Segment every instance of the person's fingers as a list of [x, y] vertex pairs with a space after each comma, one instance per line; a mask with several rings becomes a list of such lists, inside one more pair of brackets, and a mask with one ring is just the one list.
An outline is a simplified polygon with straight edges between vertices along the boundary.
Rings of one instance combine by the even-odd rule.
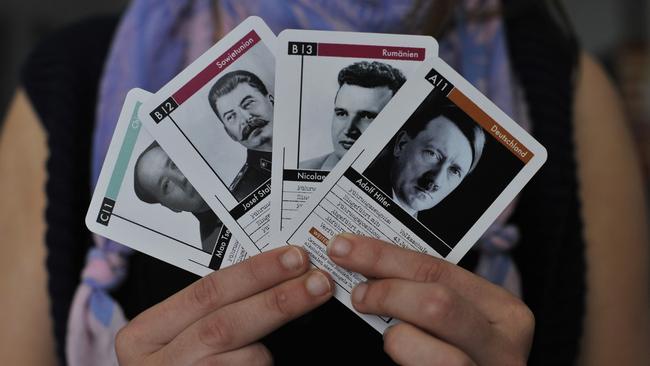
[[186, 329], [170, 343], [162, 349], [166, 357], [179, 357], [175, 360], [177, 364], [189, 364], [200, 358], [213, 354], [221, 353], [233, 350], [256, 341], [287, 322], [309, 311], [322, 304], [332, 296], [333, 286], [330, 276], [319, 270], [313, 270], [298, 278], [290, 280], [238, 302], [222, 307], [196, 322]]
[[338, 265], [351, 271], [360, 273], [368, 277], [377, 278], [399, 278], [421, 282], [438, 282], [456, 290], [464, 297], [474, 302], [486, 312], [491, 313], [500, 308], [504, 302], [512, 297], [508, 292], [462, 268], [429, 255], [406, 249], [377, 239], [345, 233], [334, 237], [328, 245], [327, 251], [330, 258]]
[[[289, 279], [294, 278], [306, 272], [309, 267], [308, 255], [300, 248], [291, 246], [277, 249], [257, 255], [243, 262], [217, 271], [201, 279], [162, 302], [139, 315], [127, 325], [127, 330], [121, 333], [128, 338], [146, 339], [153, 350], [170, 341], [184, 329], [193, 323], [216, 309], [228, 304], [241, 300]], [[140, 341], [138, 346], [145, 347]]]
[[476, 365], [476, 363], [466, 354], [459, 349], [439, 339], [432, 337], [416, 327], [407, 323], [401, 323], [387, 329], [384, 334], [384, 351], [398, 364], [407, 366], [414, 365], [449, 366], [460, 365]]
[[501, 352], [506, 341], [498, 331], [494, 329], [487, 318], [469, 302], [460, 296], [453, 290], [436, 283], [429, 283], [398, 279], [382, 279], [358, 285], [353, 291], [351, 297], [352, 303], [355, 309], [363, 313], [382, 315], [396, 318], [414, 325], [442, 340], [462, 350], [478, 362], [496, 359], [494, 352]]
[[334, 238], [328, 245], [328, 254], [334, 262], [344, 268], [375, 278], [395, 278], [428, 283], [437, 283], [455, 291], [461, 297], [474, 306], [507, 339], [511, 340], [510, 348], [512, 357], [525, 359], [531, 344], [534, 327], [534, 318], [529, 308], [522, 302], [503, 289], [460, 267], [433, 257], [375, 239], [349, 234], [343, 234]]
[[245, 347], [224, 353], [212, 355], [205, 357], [197, 362], [192, 366], [234, 365], [233, 366], [241, 365], [250, 366], [266, 366], [273, 365], [273, 358], [271, 353], [265, 346], [260, 343], [255, 343]]

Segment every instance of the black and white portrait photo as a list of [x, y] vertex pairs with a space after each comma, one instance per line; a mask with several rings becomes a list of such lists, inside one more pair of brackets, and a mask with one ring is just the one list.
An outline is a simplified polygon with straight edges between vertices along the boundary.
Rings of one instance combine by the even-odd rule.
[[245, 197], [271, 177], [271, 164], [274, 98], [260, 78], [251, 72], [243, 70], [228, 72], [215, 82], [209, 91], [208, 100], [211, 107], [228, 136], [246, 149], [246, 161], [230, 184], [229, 189], [238, 201]]
[[273, 128], [275, 69], [274, 56], [264, 43], [260, 42], [253, 46], [244, 54], [221, 71], [204, 85], [174, 113], [185, 136], [203, 159], [196, 164], [207, 163], [218, 179], [229, 191], [238, 203], [271, 177], [272, 134]]
[[386, 193], [390, 195], [399, 206], [412, 216], [417, 217], [418, 213], [433, 208], [458, 187], [475, 168], [480, 161], [485, 141], [485, 134], [480, 126], [475, 123], [457, 107], [450, 105], [434, 108], [422, 108], [416, 112], [397, 134], [390, 148], [382, 152], [384, 164], [373, 163], [366, 171], [366, 175]]
[[188, 213], [196, 219], [201, 242], [202, 250], [211, 254], [222, 227], [222, 222], [213, 212], [162, 148], [154, 141], [142, 151], [136, 159], [133, 171], [133, 187], [136, 197], [144, 203], [163, 207], [174, 213]]
[[495, 140], [477, 123], [460, 108], [441, 95], [432, 92], [416, 110], [375, 159], [366, 169], [363, 174], [410, 216], [449, 242], [457, 242], [460, 238], [487, 208], [523, 166], [522, 162]]
[[[323, 130], [323, 122], [329, 122], [328, 138], [321, 139], [328, 145], [331, 140], [331, 147], [325, 147], [326, 153], [315, 156], [323, 146], [316, 141], [313, 134], [301, 138], [305, 143], [301, 144], [299, 169], [319, 170], [330, 171], [363, 133], [406, 80], [404, 74], [396, 67], [386, 62], [370, 61], [358, 61], [347, 65], [339, 70], [337, 74], [332, 76], [336, 81], [335, 89], [327, 93], [323, 93], [321, 87], [313, 86], [313, 90], [321, 93], [324, 97], [316, 102], [321, 104], [320, 108], [311, 108], [310, 98], [306, 96], [307, 112], [316, 114], [305, 118], [305, 131]], [[324, 107], [325, 111], [320, 114], [316, 111]], [[318, 126], [309, 127], [314, 124]]]

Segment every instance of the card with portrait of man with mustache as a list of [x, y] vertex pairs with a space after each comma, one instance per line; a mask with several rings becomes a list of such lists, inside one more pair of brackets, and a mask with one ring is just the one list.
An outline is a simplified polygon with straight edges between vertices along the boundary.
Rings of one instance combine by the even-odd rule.
[[275, 95], [275, 36], [261, 18], [249, 17], [159, 90], [143, 107], [142, 119], [157, 141], [208, 205], [251, 253], [262, 251], [269, 244], [270, 201]]
[[[283, 233], [279, 243], [286, 245], [298, 245], [306, 249], [315, 260], [316, 266], [331, 273], [337, 286], [336, 297], [351, 308], [350, 295], [355, 285], [368, 279], [356, 273], [347, 271], [334, 264], [327, 255], [329, 241], [341, 233], [349, 232], [372, 237], [455, 263], [469, 250], [517, 195], [546, 160], [546, 150], [536, 140], [440, 58], [427, 59], [409, 78], [373, 122], [328, 175], [304, 207], [294, 226]], [[395, 323], [395, 319], [357, 313], [380, 333]]]
[[208, 94], [208, 100], [211, 107], [229, 137], [246, 148], [246, 161], [233, 180], [229, 187], [236, 199], [241, 200], [266, 181], [271, 178], [271, 160], [273, 125], [273, 114], [274, 98], [259, 77], [253, 73], [245, 70], [236, 70], [228, 73], [215, 82]]
[[[494, 134], [497, 124], [489, 125], [489, 119], [478, 113], [461, 96], [457, 89], [449, 96], [435, 89], [428, 94], [405, 122], [388, 141], [381, 151], [361, 174], [399, 207], [402, 212], [403, 222], [410, 222], [413, 227], [422, 226], [433, 232], [438, 240], [452, 246], [458, 243], [526, 165], [531, 153], [524, 158], [518, 155], [520, 145], [506, 146]], [[509, 141], [517, 141], [510, 136]]]

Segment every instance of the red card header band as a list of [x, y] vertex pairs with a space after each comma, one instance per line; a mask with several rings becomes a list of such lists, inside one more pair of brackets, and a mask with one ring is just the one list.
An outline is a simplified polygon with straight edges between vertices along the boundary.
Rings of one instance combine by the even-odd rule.
[[318, 43], [318, 56], [348, 57], [359, 58], [387, 59], [413, 61], [423, 61], [425, 58], [426, 49], [422, 48], [408, 47], [382, 46], [349, 44]]
[[261, 40], [259, 36], [255, 31], [251, 31], [233, 45], [233, 46], [212, 62], [173, 94], [172, 97], [177, 104], [180, 105], [194, 94], [216, 76], [228, 68], [233, 63], [242, 56], [256, 44]]

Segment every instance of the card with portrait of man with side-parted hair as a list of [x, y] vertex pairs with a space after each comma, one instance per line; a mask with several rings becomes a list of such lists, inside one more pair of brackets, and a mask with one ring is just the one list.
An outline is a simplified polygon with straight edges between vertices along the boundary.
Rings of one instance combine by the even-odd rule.
[[272, 234], [277, 237], [297, 214], [328, 173], [338, 162], [373, 121], [410, 75], [426, 58], [437, 56], [438, 48], [437, 42], [431, 36], [318, 31], [308, 30], [284, 30], [278, 37], [276, 80], [277, 95], [275, 109], [273, 161], [272, 196]]
[[[439, 58], [427, 59], [389, 102], [381, 113], [329, 174], [296, 220], [293, 228], [285, 232], [281, 244], [302, 246], [309, 252], [315, 265], [331, 273], [337, 286], [335, 296], [351, 309], [350, 294], [353, 287], [365, 279], [361, 275], [344, 270], [334, 264], [327, 256], [326, 245], [337, 234], [348, 232], [374, 237], [391, 243], [457, 263], [523, 188], [546, 160], [546, 150], [528, 133]], [[358, 314], [380, 332], [395, 323], [394, 319]]]

